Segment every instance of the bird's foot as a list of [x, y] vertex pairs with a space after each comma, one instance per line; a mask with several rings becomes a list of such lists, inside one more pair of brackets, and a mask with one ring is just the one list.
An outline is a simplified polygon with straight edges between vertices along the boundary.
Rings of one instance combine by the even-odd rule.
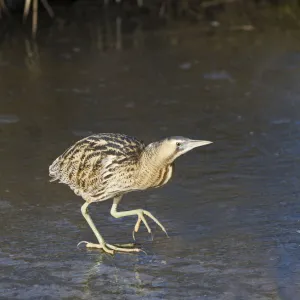
[[152, 219], [162, 230], [167, 236], [168, 237], [169, 237], [167, 232], [165, 228], [158, 220], [158, 219], [153, 216], [149, 211], [143, 210], [141, 209], [139, 214], [138, 215], [138, 219], [135, 225], [134, 229], [132, 233], [133, 238], [135, 241], [135, 233], [139, 231], [140, 226], [141, 222], [143, 222], [148, 231], [151, 235], [153, 241], [153, 236], [152, 231], [146, 220], [144, 216], [145, 215]]
[[105, 252], [110, 254], [114, 254], [116, 252], [128, 252], [126, 253], [135, 252], [139, 252], [144, 251], [141, 249], [136, 247], [136, 245], [132, 243], [130, 244], [117, 244], [113, 245], [105, 243], [103, 244], [98, 244], [92, 243], [85, 241], [80, 241], [82, 242], [78, 243], [77, 248], [80, 244], [84, 243], [87, 249], [88, 248], [92, 248], [101, 249]]

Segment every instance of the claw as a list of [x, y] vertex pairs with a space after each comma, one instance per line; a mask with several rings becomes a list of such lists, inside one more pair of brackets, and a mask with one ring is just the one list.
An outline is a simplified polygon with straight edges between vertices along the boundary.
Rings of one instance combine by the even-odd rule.
[[84, 241], [80, 241], [77, 245], [77, 249], [79, 246], [80, 245], [84, 243], [87, 244], [90, 242]]

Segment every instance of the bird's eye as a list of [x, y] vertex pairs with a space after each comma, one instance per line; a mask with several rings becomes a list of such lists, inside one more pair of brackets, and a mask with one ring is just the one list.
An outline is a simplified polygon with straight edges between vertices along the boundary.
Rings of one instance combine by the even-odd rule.
[[181, 142], [176, 142], [176, 146], [180, 147], [182, 144]]

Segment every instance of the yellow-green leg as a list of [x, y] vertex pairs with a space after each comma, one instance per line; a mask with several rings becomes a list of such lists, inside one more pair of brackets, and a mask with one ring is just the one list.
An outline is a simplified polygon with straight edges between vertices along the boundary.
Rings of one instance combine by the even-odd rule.
[[82, 243], [85, 243], [87, 248], [96, 248], [101, 249], [106, 252], [110, 254], [114, 254], [114, 251], [125, 252], [139, 252], [143, 250], [137, 248], [133, 248], [133, 244], [128, 245], [124, 245], [124, 247], [117, 247], [120, 245], [113, 245], [107, 244], [97, 229], [95, 225], [88, 212], [88, 205], [91, 204], [87, 202], [82, 205], [81, 210], [83, 217], [85, 218], [96, 237], [98, 241], [99, 244], [90, 243], [85, 241], [80, 242], [78, 245]]
[[134, 233], [139, 231], [140, 226], [141, 222], [143, 222], [149, 233], [152, 234], [152, 231], [145, 218], [145, 215], [152, 219], [165, 233], [168, 236], [167, 232], [163, 225], [148, 211], [142, 209], [138, 209], [120, 212], [117, 211], [117, 207], [119, 203], [121, 200], [122, 196], [119, 196], [114, 198], [113, 203], [111, 210], [111, 215], [115, 217], [116, 218], [118, 218], [126, 216], [137, 215], [138, 219], [134, 228], [133, 233], [133, 239], [135, 239]]

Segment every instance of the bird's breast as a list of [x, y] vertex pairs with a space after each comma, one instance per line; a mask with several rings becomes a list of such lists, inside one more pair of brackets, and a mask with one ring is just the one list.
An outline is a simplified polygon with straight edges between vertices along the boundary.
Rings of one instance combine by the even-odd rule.
[[171, 179], [173, 171], [173, 166], [171, 165], [167, 165], [167, 166], [160, 168], [149, 170], [149, 169], [141, 174], [140, 174], [138, 182], [139, 182], [139, 189], [155, 188], [159, 187], [165, 184]]

